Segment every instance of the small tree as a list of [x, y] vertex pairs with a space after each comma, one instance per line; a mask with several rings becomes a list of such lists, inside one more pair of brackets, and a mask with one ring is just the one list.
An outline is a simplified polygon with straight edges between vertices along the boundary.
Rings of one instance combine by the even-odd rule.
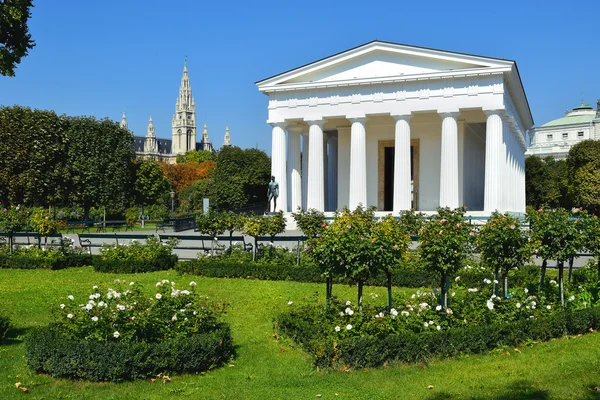
[[250, 236], [254, 239], [253, 253], [253, 261], [256, 261], [257, 249], [258, 241], [258, 237], [264, 235], [266, 232], [266, 225], [263, 221], [265, 217], [254, 214], [250, 214], [246, 219], [243, 229], [243, 233]]
[[472, 251], [472, 246], [474, 235], [471, 225], [465, 222], [464, 215], [464, 207], [453, 210], [447, 208], [438, 208], [438, 214], [431, 216], [420, 231], [421, 240], [419, 248], [420, 258], [427, 269], [441, 273], [440, 292], [440, 306], [447, 308], [447, 295], [450, 277], [461, 268]]
[[598, 278], [600, 281], [600, 219], [595, 215], [589, 214], [586, 212], [581, 212], [579, 216], [582, 230], [582, 245], [583, 249], [593, 254], [596, 258], [598, 273]]
[[29, 210], [22, 208], [20, 205], [7, 207], [0, 203], [0, 232], [7, 233], [9, 238], [9, 252], [12, 254], [13, 234], [27, 228], [27, 220], [30, 214]]
[[298, 229], [309, 239], [311, 239], [319, 235], [319, 233], [324, 229], [325, 220], [324, 213], [315, 209], [311, 209], [307, 211], [300, 209], [296, 213], [292, 213], [292, 217], [293, 217], [296, 223]]
[[[40, 235], [45, 237], [47, 243], [47, 236], [58, 232], [58, 223], [48, 211], [44, 208], [37, 208], [32, 211], [29, 221], [29, 224], [33, 230]], [[41, 244], [38, 240], [38, 246]]]
[[491, 217], [481, 229], [477, 238], [477, 242], [480, 252], [482, 261], [490, 270], [494, 272], [496, 282], [494, 286], [494, 294], [498, 295], [498, 282], [500, 273], [502, 278], [503, 297], [507, 296], [508, 281], [507, 276], [511, 269], [518, 268], [531, 259], [531, 252], [528, 245], [528, 234], [524, 231], [520, 229], [520, 221], [516, 218], [512, 217], [507, 214], [501, 214], [495, 211]]
[[425, 221], [423, 214], [414, 210], [400, 212], [399, 219], [400, 224], [404, 227], [404, 229], [409, 235], [414, 236], [418, 236], [419, 232], [423, 225]]
[[286, 226], [286, 219], [283, 215], [283, 211], [279, 211], [279, 212], [272, 215], [263, 217], [262, 222], [265, 226], [264, 227], [264, 232], [271, 237], [271, 242], [273, 242], [276, 235], [285, 232]]
[[385, 272], [387, 280], [388, 302], [388, 312], [392, 307], [392, 271], [397, 268], [406, 257], [408, 253], [411, 240], [410, 236], [405, 229], [405, 225], [401, 225], [393, 216], [389, 215], [374, 226], [370, 243], [372, 244], [372, 260], [378, 265], [379, 269]]
[[230, 248], [232, 245], [232, 237], [234, 231], [240, 231], [243, 229], [245, 222], [245, 214], [237, 214], [230, 211], [221, 213], [223, 227], [230, 232]]
[[216, 237], [224, 232], [225, 228], [222, 215], [219, 213], [214, 211], [210, 211], [207, 213], [199, 213], [196, 217], [196, 221], [199, 232], [207, 234], [212, 238], [211, 245], [211, 252], [214, 256], [214, 244]]
[[144, 207], [154, 204], [168, 193], [170, 189], [169, 184], [162, 171], [159, 163], [155, 161], [147, 160], [135, 163], [135, 178], [134, 191], [136, 203], [141, 205], [141, 225], [143, 229], [145, 225], [145, 216]]
[[[556, 260], [559, 272], [559, 294], [561, 302], [564, 307], [564, 262], [573, 258], [576, 254], [579, 246], [578, 237], [580, 234], [579, 221], [571, 219], [571, 213], [564, 209], [560, 208], [555, 210], [544, 210], [540, 209], [534, 223], [532, 233], [532, 238], [539, 254], [541, 254], [544, 260]], [[542, 289], [545, 271], [542, 272], [540, 287]]]

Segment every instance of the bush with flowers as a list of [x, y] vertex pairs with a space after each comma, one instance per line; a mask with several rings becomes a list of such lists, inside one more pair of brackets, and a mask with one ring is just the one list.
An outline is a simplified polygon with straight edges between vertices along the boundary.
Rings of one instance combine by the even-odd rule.
[[98, 381], [117, 381], [155, 377], [158, 373], [189, 372], [200, 372], [222, 365], [234, 355], [229, 327], [219, 320], [225, 306], [197, 293], [195, 281], [184, 289], [177, 289], [175, 283], [167, 280], [158, 281], [152, 291], [147, 291], [136, 283], [117, 280], [114, 286], [102, 290], [95, 285], [86, 299], [79, 299], [72, 295], [67, 296], [55, 310], [55, 323], [34, 332], [27, 338], [26, 349], [28, 364], [34, 371], [47, 373], [55, 377], [65, 377]]
[[94, 258], [93, 263], [94, 269], [99, 272], [132, 273], [143, 272], [147, 272], [172, 269], [177, 262], [177, 256], [171, 253], [178, 240], [171, 238], [166, 242], [162, 242], [155, 236], [148, 236], [144, 244], [134, 239], [130, 243], [122, 244], [104, 244], [100, 249], [100, 256]]

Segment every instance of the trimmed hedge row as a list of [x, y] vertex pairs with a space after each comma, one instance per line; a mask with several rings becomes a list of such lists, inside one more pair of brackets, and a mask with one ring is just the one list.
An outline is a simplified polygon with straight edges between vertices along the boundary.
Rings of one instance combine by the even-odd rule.
[[152, 260], [115, 260], [103, 259], [102, 256], [94, 256], [92, 264], [96, 272], [119, 273], [140, 273], [158, 271], [173, 269], [178, 260], [177, 255], [169, 255], [169, 256], [157, 258]]
[[[339, 368], [344, 367], [367, 368], [383, 366], [390, 362], [418, 362], [429, 361], [436, 358], [447, 358], [470, 353], [475, 354], [484, 352], [503, 346], [517, 346], [529, 340], [544, 341], [570, 334], [580, 334], [600, 328], [600, 306], [571, 312], [556, 312], [547, 317], [502, 324], [494, 324], [420, 333], [407, 332], [382, 338], [368, 337], [349, 338], [335, 342], [331, 339], [312, 338], [300, 343], [304, 350], [313, 355], [315, 366]], [[280, 333], [297, 341], [309, 338], [307, 331], [310, 327], [297, 325], [295, 321], [284, 314], [277, 319], [276, 326]]]
[[26, 353], [28, 365], [36, 372], [46, 373], [52, 376], [93, 381], [108, 381], [115, 382], [156, 377], [160, 373], [188, 373], [205, 371], [218, 367], [227, 362], [234, 356], [234, 350], [230, 329], [227, 325], [223, 324], [213, 331], [188, 337], [180, 337], [153, 343], [125, 341], [114, 341], [102, 342], [68, 339], [56, 332], [50, 326], [34, 330], [26, 339]]
[[[277, 280], [318, 283], [325, 283], [324, 278], [317, 267], [277, 265], [273, 265], [258, 263], [244, 263], [230, 262], [226, 260], [210, 259], [200, 259], [188, 261], [181, 261], [174, 267], [179, 274], [187, 274], [199, 276], [222, 278], [242, 278], [264, 280]], [[412, 287], [412, 288], [437, 286], [439, 282], [439, 274], [418, 270], [400, 270], [392, 272], [392, 284], [399, 287]], [[535, 266], [525, 266], [518, 271], [515, 271], [511, 276], [510, 285], [524, 285], [531, 277], [539, 275], [539, 268]], [[490, 277], [490, 273], [476, 271], [461, 275], [461, 284], [465, 285], [476, 286], [480, 285], [484, 278]], [[366, 282], [367, 285], [376, 286], [383, 286], [387, 284], [385, 274], [381, 273]], [[350, 283], [348, 279], [336, 278], [333, 283]]]
[[0, 268], [29, 269], [45, 269], [56, 270], [73, 267], [79, 267], [93, 264], [92, 263], [92, 256], [88, 254], [75, 254], [58, 257], [32, 257], [25, 255], [14, 255], [0, 254]]

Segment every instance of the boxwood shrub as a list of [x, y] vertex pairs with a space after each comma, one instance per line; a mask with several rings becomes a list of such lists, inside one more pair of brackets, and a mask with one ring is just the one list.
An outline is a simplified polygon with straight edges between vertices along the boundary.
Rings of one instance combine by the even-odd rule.
[[74, 254], [46, 257], [37, 257], [24, 254], [15, 254], [11, 255], [4, 253], [0, 253], [0, 268], [29, 269], [44, 269], [57, 270], [72, 267], [79, 267], [93, 264], [92, 263], [92, 256], [87, 254]]
[[[223, 259], [209, 257], [188, 261], [181, 261], [174, 267], [179, 274], [187, 274], [199, 276], [225, 278], [242, 278], [264, 280], [284, 280], [302, 282], [324, 283], [325, 280], [316, 266], [302, 266], [246, 262], [242, 263]], [[392, 281], [395, 286], [416, 288], [437, 286], [439, 279], [437, 274], [419, 269], [410, 268], [394, 271], [392, 275]], [[519, 271], [512, 271], [509, 280], [510, 285], [523, 285], [539, 273], [539, 268], [534, 265], [522, 267]], [[489, 272], [473, 269], [461, 274], [461, 284], [469, 286], [480, 285], [484, 278], [491, 276]], [[386, 275], [381, 273], [364, 283], [373, 286], [386, 286]], [[342, 278], [336, 278], [335, 283], [349, 283], [349, 280]]]
[[143, 259], [107, 259], [102, 256], [94, 256], [92, 264], [96, 272], [120, 273], [141, 273], [173, 269], [178, 259], [177, 255], [166, 255], [147, 260]]
[[529, 341], [546, 341], [553, 338], [558, 338], [568, 334], [580, 334], [600, 328], [600, 307], [595, 307], [573, 311], [556, 312], [542, 318], [516, 321], [512, 323], [481, 325], [420, 333], [404, 332], [383, 337], [374, 337], [370, 336], [352, 337], [336, 341], [329, 338], [316, 337], [310, 323], [297, 318], [291, 318], [289, 314], [284, 314], [278, 317], [275, 324], [277, 333], [292, 339], [313, 356], [314, 366], [321, 367], [345, 368], [350, 367], [359, 368], [378, 367], [394, 362], [420, 362], [472, 353], [480, 353], [504, 346], [516, 346]]
[[34, 371], [51, 375], [51, 376], [94, 381], [110, 381], [115, 382], [155, 377], [160, 373], [189, 373], [206, 371], [218, 367], [231, 359], [234, 353], [230, 328], [224, 324], [219, 324], [214, 331], [187, 336], [170, 338], [157, 342], [127, 341], [129, 340], [97, 342], [99, 341], [70, 339], [60, 334], [50, 326], [34, 330], [26, 339], [26, 355], [28, 364]]

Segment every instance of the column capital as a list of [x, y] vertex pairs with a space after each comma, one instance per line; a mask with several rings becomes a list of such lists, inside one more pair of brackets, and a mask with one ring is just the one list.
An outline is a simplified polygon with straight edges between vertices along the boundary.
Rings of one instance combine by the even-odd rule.
[[364, 124], [367, 120], [367, 116], [363, 114], [361, 115], [350, 115], [345, 117], [352, 123], [359, 122]]
[[284, 121], [282, 122], [278, 122], [266, 121], [274, 128], [278, 127], [284, 130], [285, 130], [287, 125]]
[[438, 114], [443, 118], [452, 118], [457, 119], [460, 114], [460, 111], [458, 110], [438, 110]]
[[481, 110], [486, 114], [487, 117], [494, 115], [498, 115], [501, 117], [503, 117], [506, 112], [506, 110], [502, 108], [503, 109], [485, 109]]
[[322, 128], [325, 122], [325, 120], [321, 118], [315, 118], [313, 119], [309, 118], [305, 118], [304, 120], [309, 126], [316, 125]]
[[287, 125], [287, 130], [290, 132], [294, 133], [301, 134], [305, 128], [304, 126], [296, 123], [291, 123]]
[[391, 117], [395, 119], [395, 121], [401, 121], [401, 120], [405, 121], [410, 122], [413, 116], [412, 113], [398, 114], [400, 113], [393, 113], [392, 112]]

